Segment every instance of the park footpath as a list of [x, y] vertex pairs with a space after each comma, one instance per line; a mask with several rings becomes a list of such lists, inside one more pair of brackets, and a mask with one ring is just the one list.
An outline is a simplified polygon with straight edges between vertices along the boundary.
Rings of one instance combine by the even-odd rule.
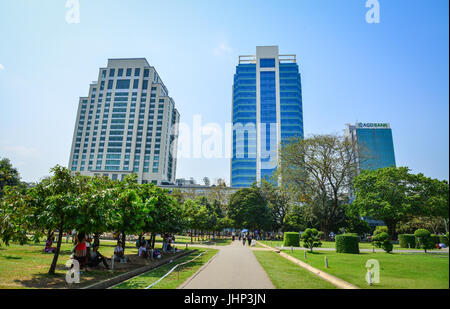
[[204, 265], [191, 277], [182, 284], [179, 288], [184, 289], [275, 289], [275, 288], [264, 270], [257, 260], [247, 243], [244, 247], [241, 241], [237, 240], [226, 246], [217, 246], [218, 252], [209, 262]]

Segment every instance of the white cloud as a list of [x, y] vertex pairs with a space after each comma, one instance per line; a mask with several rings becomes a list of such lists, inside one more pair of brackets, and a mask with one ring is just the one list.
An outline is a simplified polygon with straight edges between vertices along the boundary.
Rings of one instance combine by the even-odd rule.
[[0, 70], [4, 70], [5, 69], [3, 65], [3, 64], [0, 63]]
[[233, 50], [232, 49], [228, 44], [227, 42], [221, 42], [215, 49], [214, 47], [213, 53], [218, 56], [221, 55], [228, 53], [229, 53]]

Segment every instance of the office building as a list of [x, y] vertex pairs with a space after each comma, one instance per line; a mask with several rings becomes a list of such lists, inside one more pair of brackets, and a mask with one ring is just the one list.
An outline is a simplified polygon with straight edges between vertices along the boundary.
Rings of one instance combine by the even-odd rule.
[[347, 123], [344, 136], [348, 139], [355, 142], [358, 153], [358, 173], [362, 170], [373, 170], [386, 167], [396, 166], [392, 132], [389, 123], [358, 123], [354, 125], [348, 124]]
[[232, 115], [233, 131], [231, 169], [231, 187], [248, 187], [255, 182], [259, 183], [264, 178], [269, 179], [277, 169], [279, 159], [278, 154], [281, 145], [292, 137], [304, 137], [303, 126], [302, 97], [300, 74], [295, 55], [280, 55], [278, 46], [258, 46], [256, 50], [256, 55], [244, 56], [239, 56], [239, 62], [236, 69], [232, 91]]
[[179, 116], [174, 102], [155, 68], [150, 65], [145, 58], [134, 58], [130, 59], [109, 59], [107, 67], [99, 70], [98, 80], [91, 83], [88, 96], [80, 97], [74, 132], [69, 164], [69, 169], [90, 176], [107, 176], [114, 180], [121, 180], [128, 174], [137, 173], [139, 183], [174, 183], [176, 175], [176, 158]]

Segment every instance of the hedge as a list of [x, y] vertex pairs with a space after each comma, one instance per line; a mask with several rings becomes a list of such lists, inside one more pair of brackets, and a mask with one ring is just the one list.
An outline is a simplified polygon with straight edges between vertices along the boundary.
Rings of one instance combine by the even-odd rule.
[[432, 234], [431, 233], [430, 239], [431, 237], [431, 241], [435, 244], [439, 244], [440, 242], [440, 237], [438, 235]]
[[336, 252], [339, 253], [348, 253], [359, 254], [359, 237], [354, 235], [355, 234], [342, 234], [340, 235], [336, 235], [335, 239], [336, 247]]
[[400, 248], [415, 248], [417, 243], [414, 234], [400, 234], [398, 236]]
[[295, 247], [299, 247], [300, 245], [300, 233], [296, 232], [284, 232], [284, 241], [283, 246], [287, 247], [291, 247], [291, 246]]
[[439, 243], [443, 243], [447, 246], [449, 245], [449, 241], [448, 236], [444, 235], [440, 235], [439, 237], [440, 241]]

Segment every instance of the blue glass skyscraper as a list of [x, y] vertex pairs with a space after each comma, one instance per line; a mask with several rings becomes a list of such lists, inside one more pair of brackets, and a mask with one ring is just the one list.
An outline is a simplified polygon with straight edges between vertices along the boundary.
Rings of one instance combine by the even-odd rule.
[[295, 55], [279, 55], [278, 46], [262, 46], [256, 48], [256, 55], [246, 56], [240, 56], [238, 65], [234, 76], [232, 116], [233, 130], [233, 152], [231, 162], [231, 186], [236, 187], [248, 187], [255, 182], [259, 183], [264, 178], [269, 179], [276, 170], [278, 163], [278, 152], [282, 143], [295, 136], [303, 137], [303, 122], [301, 84], [300, 74]]
[[358, 148], [358, 165], [359, 171], [364, 170], [374, 170], [385, 167], [396, 166], [392, 132], [389, 123], [358, 123], [354, 125], [347, 124], [345, 135], [348, 139], [355, 141]]

